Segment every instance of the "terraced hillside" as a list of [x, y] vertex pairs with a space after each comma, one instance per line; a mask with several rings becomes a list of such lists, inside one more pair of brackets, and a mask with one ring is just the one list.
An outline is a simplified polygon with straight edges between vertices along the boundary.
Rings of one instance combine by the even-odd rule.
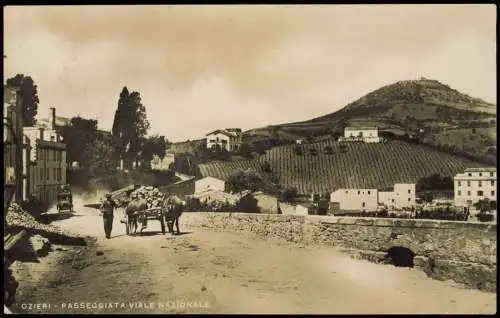
[[[235, 170], [239, 168], [259, 168], [263, 162], [268, 161], [272, 167], [272, 171], [278, 178], [281, 186], [286, 187], [291, 186], [296, 187], [300, 194], [319, 193], [329, 192], [339, 188], [372, 188], [383, 189], [392, 187], [394, 183], [403, 182], [416, 182], [421, 178], [436, 173], [448, 176], [453, 176], [467, 167], [480, 167], [485, 165], [441, 152], [428, 147], [396, 140], [381, 144], [351, 143], [339, 143], [331, 139], [317, 143], [302, 145], [290, 145], [273, 148], [264, 155], [256, 159], [233, 162], [214, 162], [200, 165], [201, 176], [210, 176], [225, 179]], [[332, 147], [332, 154], [325, 154], [325, 147]], [[299, 155], [295, 152], [297, 147], [302, 148], [303, 154]], [[310, 153], [313, 147], [317, 152], [316, 156]], [[340, 145], [345, 145], [343, 150]]]
[[248, 160], [226, 161], [215, 161], [198, 165], [199, 171], [202, 177], [210, 176], [215, 177], [222, 180], [228, 180], [231, 173], [239, 169], [244, 170], [250, 168], [260, 172], [260, 164], [261, 166], [260, 158], [253, 160]]

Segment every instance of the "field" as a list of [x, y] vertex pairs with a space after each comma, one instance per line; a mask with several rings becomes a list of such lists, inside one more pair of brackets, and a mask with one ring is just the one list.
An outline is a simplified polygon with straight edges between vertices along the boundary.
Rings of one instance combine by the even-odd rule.
[[[292, 186], [297, 188], [299, 194], [321, 193], [330, 192], [339, 188], [373, 188], [382, 189], [391, 188], [394, 183], [415, 183], [421, 178], [436, 173], [452, 177], [467, 167], [480, 167], [485, 165], [441, 152], [422, 145], [412, 144], [396, 140], [381, 144], [351, 143], [339, 143], [332, 139], [322, 142], [300, 145], [290, 145], [273, 148], [257, 159], [231, 162], [214, 162], [200, 165], [201, 176], [212, 176], [226, 180], [229, 175], [237, 169], [254, 168], [260, 168], [261, 164], [266, 161], [271, 165], [272, 171], [278, 178], [282, 187]], [[331, 147], [333, 151], [330, 155], [324, 153], [325, 147]], [[302, 148], [303, 154], [299, 155], [294, 152], [297, 147]], [[317, 155], [310, 154], [312, 148], [317, 149]], [[340, 149], [342, 144], [346, 146], [344, 150]]]

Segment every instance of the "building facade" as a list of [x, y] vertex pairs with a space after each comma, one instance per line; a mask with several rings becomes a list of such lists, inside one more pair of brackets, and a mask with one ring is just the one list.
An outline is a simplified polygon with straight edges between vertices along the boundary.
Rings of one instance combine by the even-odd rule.
[[330, 198], [330, 202], [337, 203], [339, 204], [339, 209], [346, 211], [352, 210], [367, 211], [376, 211], [378, 204], [378, 193], [377, 189], [339, 189], [331, 193]]
[[394, 185], [393, 191], [378, 191], [378, 201], [380, 205], [383, 205], [390, 209], [396, 209], [411, 208], [416, 205], [416, 184], [407, 184], [399, 183]]
[[339, 138], [339, 141], [360, 141], [368, 143], [377, 143], [381, 141], [381, 139], [379, 136], [377, 127], [346, 127], [344, 130], [344, 134], [343, 138]]
[[[22, 200], [22, 154], [22, 147], [23, 143], [22, 132], [22, 102], [18, 90], [12, 87], [4, 86], [3, 124], [4, 128], [3, 140], [4, 186], [9, 186], [13, 194], [12, 199], [18, 202]], [[4, 197], [5, 200], [9, 199]]]
[[483, 199], [488, 199], [496, 202], [497, 199], [496, 186], [497, 179], [496, 168], [468, 168], [462, 173], [457, 174], [454, 178], [454, 200], [455, 206], [462, 207], [467, 207], [471, 208], [477, 202]]
[[393, 191], [380, 191], [377, 189], [339, 189], [331, 193], [330, 198], [331, 203], [336, 206], [336, 209], [343, 211], [377, 211], [382, 205], [390, 209], [401, 209], [414, 207], [416, 204], [416, 188], [415, 184], [395, 184]]
[[27, 166], [25, 170], [28, 181], [24, 186], [27, 192], [24, 196], [33, 195], [42, 201], [52, 203], [56, 201], [59, 186], [67, 183], [66, 145], [62, 143], [60, 135], [55, 130], [56, 124], [55, 109], [51, 108], [51, 116], [52, 122], [48, 128], [42, 123], [34, 127], [24, 127], [23, 131], [30, 145], [31, 151], [27, 161]]
[[225, 129], [216, 130], [206, 135], [206, 144], [208, 149], [212, 149], [215, 147], [219, 147], [226, 150], [230, 152], [239, 150], [241, 146], [242, 140], [242, 134], [241, 129], [237, 128], [229, 128]]

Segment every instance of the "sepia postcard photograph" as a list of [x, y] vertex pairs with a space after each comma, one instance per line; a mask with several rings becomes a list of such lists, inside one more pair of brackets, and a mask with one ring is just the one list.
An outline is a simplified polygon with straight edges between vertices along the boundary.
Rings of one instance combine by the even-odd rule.
[[495, 314], [497, 309], [497, 71], [496, 4], [212, 5], [3, 5], [3, 30], [4, 314], [368, 314]]

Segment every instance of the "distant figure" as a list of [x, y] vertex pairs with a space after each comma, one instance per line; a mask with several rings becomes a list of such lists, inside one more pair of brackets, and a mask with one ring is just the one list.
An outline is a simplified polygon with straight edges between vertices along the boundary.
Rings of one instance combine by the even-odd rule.
[[110, 240], [113, 223], [114, 213], [114, 209], [117, 208], [117, 204], [111, 199], [111, 193], [110, 195], [109, 193], [105, 195], [105, 199], [103, 200], [99, 209], [103, 217], [103, 220], [105, 235], [108, 240], [109, 238]]

